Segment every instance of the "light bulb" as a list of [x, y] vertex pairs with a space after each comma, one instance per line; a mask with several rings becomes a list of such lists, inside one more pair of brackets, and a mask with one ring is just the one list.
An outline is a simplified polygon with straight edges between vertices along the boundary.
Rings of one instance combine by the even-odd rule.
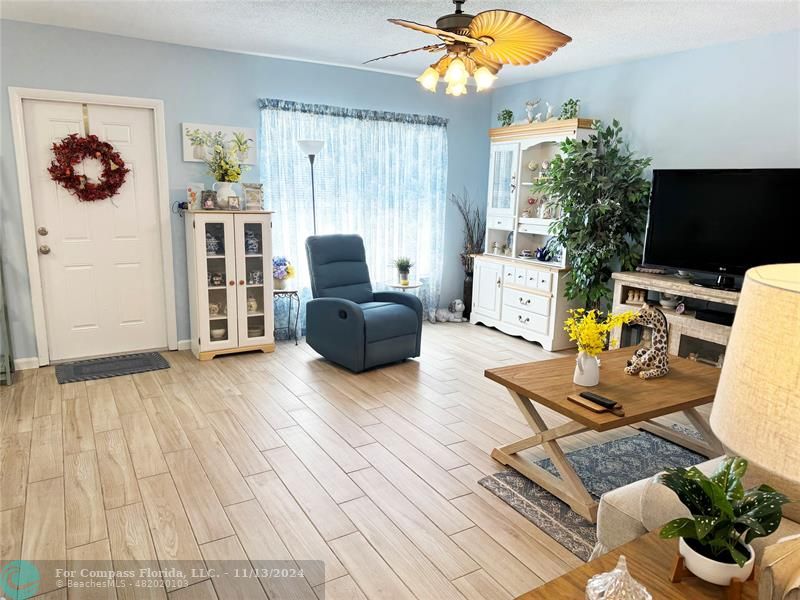
[[482, 91], [491, 87], [497, 78], [498, 77], [485, 66], [481, 66], [475, 71], [474, 76], [478, 92]]
[[416, 80], [422, 85], [422, 87], [429, 91], [434, 92], [436, 91], [436, 87], [439, 79], [439, 74], [436, 70], [429, 66]]
[[467, 93], [467, 89], [465, 84], [461, 83], [450, 83], [446, 89], [446, 93], [453, 96], [459, 96], [463, 95]]
[[445, 81], [451, 84], [466, 84], [468, 73], [465, 64], [461, 58], [455, 57], [450, 63], [446, 71], [444, 78]]

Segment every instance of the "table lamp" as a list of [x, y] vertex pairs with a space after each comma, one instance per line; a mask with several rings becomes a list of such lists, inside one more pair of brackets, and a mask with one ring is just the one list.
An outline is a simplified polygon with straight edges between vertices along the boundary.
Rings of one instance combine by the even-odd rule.
[[755, 267], [747, 271], [727, 348], [710, 419], [711, 428], [732, 455], [741, 455], [753, 464], [792, 482], [800, 482], [800, 264], [779, 264]]
[[313, 224], [313, 230], [315, 236], [317, 232], [316, 218], [315, 197], [314, 168], [315, 156], [320, 152], [325, 142], [321, 140], [298, 140], [297, 142], [300, 148], [308, 157], [310, 163], [311, 173], [312, 206]]

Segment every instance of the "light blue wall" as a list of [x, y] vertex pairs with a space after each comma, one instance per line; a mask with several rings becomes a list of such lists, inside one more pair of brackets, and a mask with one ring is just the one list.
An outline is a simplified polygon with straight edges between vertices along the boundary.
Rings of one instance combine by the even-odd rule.
[[[169, 178], [171, 201], [184, 200], [184, 184], [193, 181], [210, 181], [200, 164], [182, 162], [180, 122], [192, 122], [258, 128], [257, 97], [271, 97], [360, 108], [438, 115], [448, 118], [449, 166], [449, 191], [460, 193], [466, 188], [475, 202], [485, 206], [488, 159], [487, 116], [490, 106], [490, 96], [473, 94], [456, 99], [424, 92], [413, 79], [358, 70], [207, 50], [4, 20], [0, 22], [2, 57], [0, 74], [2, 141], [0, 161], [0, 229], [15, 357], [36, 356], [33, 323], [8, 106], [7, 86], [16, 86], [163, 99], [165, 103]], [[442, 303], [461, 296], [463, 277], [458, 256], [462, 240], [461, 222], [456, 211], [448, 204], [445, 235], [446, 263]], [[189, 338], [185, 251], [182, 221], [173, 215], [172, 226], [179, 339]], [[258, 181], [258, 172], [250, 171], [244, 180]]]
[[784, 33], [538, 80], [497, 89], [493, 94], [490, 126], [497, 126], [495, 115], [503, 108], [511, 108], [517, 118], [524, 117], [524, 101], [538, 97], [558, 107], [569, 97], [581, 98], [581, 116], [609, 120], [616, 118], [621, 121], [631, 145], [637, 153], [653, 157], [652, 168], [800, 167], [800, 32]]

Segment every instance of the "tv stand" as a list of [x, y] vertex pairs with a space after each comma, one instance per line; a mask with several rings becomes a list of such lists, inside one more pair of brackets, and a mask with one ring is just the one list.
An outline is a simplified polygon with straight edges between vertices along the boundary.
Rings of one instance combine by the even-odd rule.
[[695, 278], [690, 280], [691, 284], [699, 287], [703, 287], [720, 290], [733, 292], [737, 292], [741, 291], [735, 286], [735, 279], [732, 275], [724, 274], [719, 274], [716, 279], [706, 278]]
[[[737, 306], [739, 298], [739, 292], [715, 287], [701, 287], [673, 275], [662, 275], [632, 272], [617, 272], [612, 274], [614, 284], [613, 312], [638, 309], [641, 305], [630, 305], [626, 303], [628, 290], [667, 293], [724, 305]], [[726, 346], [731, 329], [730, 325], [701, 320], [690, 314], [679, 314], [674, 310], [666, 309], [659, 306], [669, 322], [668, 343], [668, 353], [678, 355], [682, 335]], [[617, 345], [620, 341], [622, 328], [620, 327], [611, 332], [611, 338]]]

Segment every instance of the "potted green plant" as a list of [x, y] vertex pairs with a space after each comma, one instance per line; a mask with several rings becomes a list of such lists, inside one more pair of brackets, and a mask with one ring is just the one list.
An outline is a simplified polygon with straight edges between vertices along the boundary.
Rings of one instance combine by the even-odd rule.
[[398, 283], [405, 286], [409, 285], [409, 276], [410, 270], [414, 263], [407, 257], [399, 257], [393, 262], [398, 272]]
[[568, 100], [563, 103], [560, 114], [559, 119], [563, 120], [570, 119], [574, 119], [578, 117], [580, 103], [580, 99], [569, 98]]
[[594, 132], [586, 139], [569, 138], [560, 144], [560, 151], [549, 164], [546, 175], [534, 183], [536, 190], [543, 193], [553, 214], [560, 215], [550, 226], [549, 231], [566, 251], [571, 267], [571, 275], [565, 287], [567, 299], [582, 299], [587, 308], [598, 308], [612, 296], [608, 284], [613, 268], [620, 267], [624, 270], [633, 270], [640, 262], [642, 241], [648, 212], [650, 183], [642, 174], [651, 162], [651, 158], [636, 158], [624, 142], [620, 123], [615, 120], [605, 128], [599, 121], [593, 124]]
[[507, 108], [502, 110], [498, 113], [497, 118], [500, 123], [502, 127], [506, 127], [510, 126], [513, 122], [513, 117], [514, 119], [513, 112]]
[[483, 254], [486, 231], [486, 219], [484, 214], [470, 201], [466, 189], [462, 197], [451, 193], [450, 200], [456, 207], [463, 220], [464, 228], [464, 237], [463, 250], [460, 254], [461, 263], [465, 272], [463, 291], [463, 299], [465, 306], [463, 317], [468, 320], [471, 312], [474, 263], [474, 255]]
[[685, 567], [697, 577], [714, 584], [724, 586], [730, 585], [732, 579], [747, 580], [752, 572], [755, 556], [751, 544], [752, 540], [769, 535], [777, 529], [782, 519], [782, 505], [791, 502], [786, 496], [765, 485], [745, 490], [741, 481], [749, 465], [744, 458], [730, 457], [724, 460], [709, 478], [695, 467], [667, 469], [657, 480], [674, 492], [693, 516], [671, 520], [660, 531], [661, 538], [679, 538], [679, 551], [684, 560]]

